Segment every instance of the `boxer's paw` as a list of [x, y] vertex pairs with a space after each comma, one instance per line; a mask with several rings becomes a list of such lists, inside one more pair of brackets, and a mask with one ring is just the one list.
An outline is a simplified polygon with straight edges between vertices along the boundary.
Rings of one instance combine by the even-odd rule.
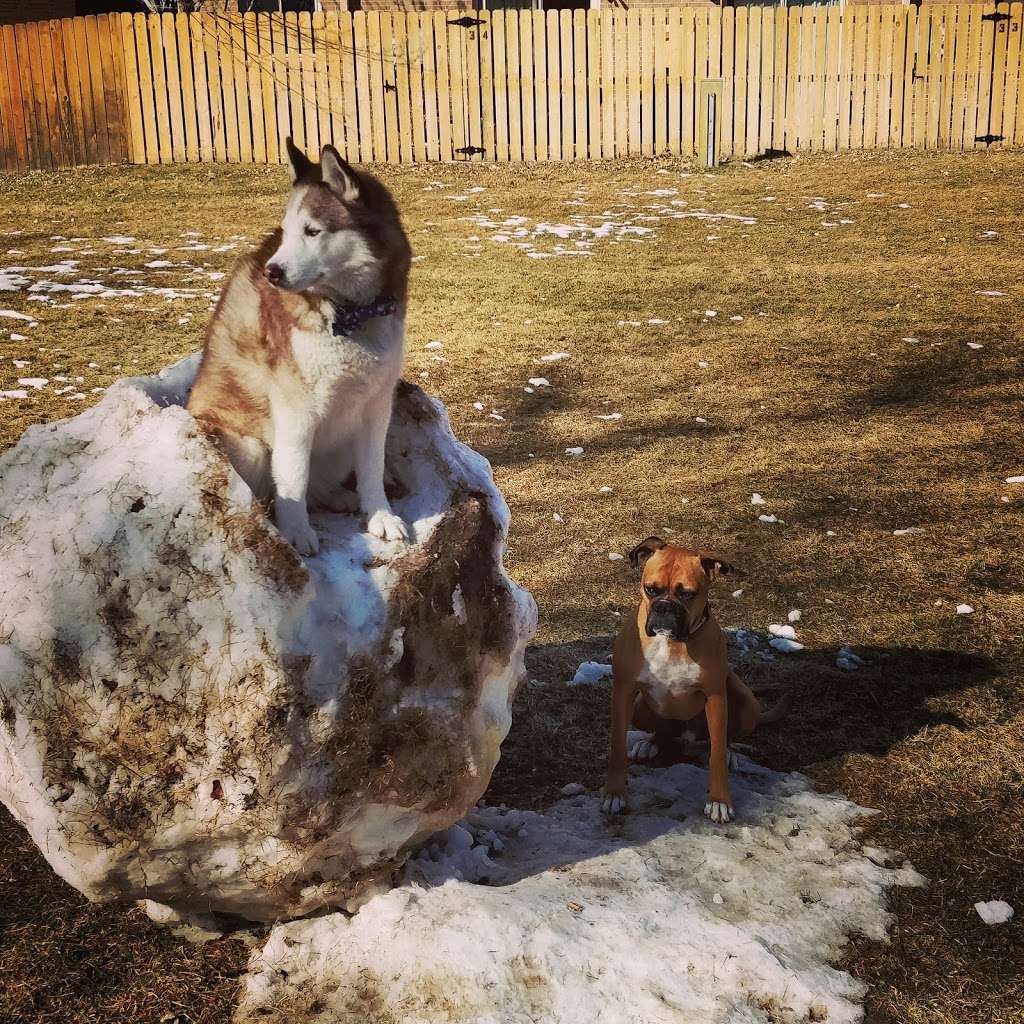
[[624, 790], [610, 790], [606, 787], [604, 788], [601, 809], [604, 814], [614, 815], [624, 813], [627, 809], [627, 804], [626, 795]]
[[720, 824], [724, 824], [730, 822], [735, 816], [732, 806], [725, 801], [711, 801], [706, 803], [704, 809], [704, 814], [713, 822]]
[[657, 743], [652, 739], [642, 739], [635, 742], [629, 752], [629, 759], [635, 761], [650, 761], [656, 758], [659, 750]]

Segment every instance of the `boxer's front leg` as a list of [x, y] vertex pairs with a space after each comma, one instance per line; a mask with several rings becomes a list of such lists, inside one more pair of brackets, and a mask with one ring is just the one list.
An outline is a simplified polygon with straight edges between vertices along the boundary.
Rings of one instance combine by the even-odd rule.
[[610, 749], [606, 782], [603, 793], [602, 809], [605, 813], [616, 814], [626, 810], [627, 744], [627, 735], [637, 689], [635, 679], [624, 679], [620, 670], [616, 671], [613, 678]]
[[726, 694], [708, 695], [705, 708], [710, 740], [709, 771], [709, 797], [704, 809], [704, 814], [716, 823], [726, 823], [732, 820], [734, 815], [729, 789], [727, 760], [728, 756], [728, 707]]

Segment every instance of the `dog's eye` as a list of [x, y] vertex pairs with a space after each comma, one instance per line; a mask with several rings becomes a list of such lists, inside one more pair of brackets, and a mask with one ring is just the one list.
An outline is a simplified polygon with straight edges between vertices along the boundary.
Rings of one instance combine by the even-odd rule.
[[322, 233], [322, 229], [307, 225], [304, 230], [305, 235], [309, 237], [315, 237]]
[[660, 592], [660, 588], [655, 585], [645, 585], [644, 590], [647, 596], [652, 598], [657, 596]]

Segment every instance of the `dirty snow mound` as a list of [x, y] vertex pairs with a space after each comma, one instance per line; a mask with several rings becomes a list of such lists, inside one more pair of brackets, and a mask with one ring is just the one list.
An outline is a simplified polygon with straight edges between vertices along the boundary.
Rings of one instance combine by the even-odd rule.
[[160, 375], [116, 384], [96, 407], [71, 420], [33, 427], [0, 461], [0, 596], [0, 796], [59, 874], [91, 899], [148, 899], [147, 910], [159, 917], [215, 912], [270, 921], [332, 906], [350, 906], [390, 881], [415, 845], [461, 818], [484, 793], [510, 723], [510, 707], [535, 623], [535, 604], [501, 567], [509, 514], [485, 460], [453, 438], [443, 406], [412, 386], [400, 384], [388, 444], [388, 465], [396, 478], [395, 509], [415, 531], [412, 546], [379, 543], [354, 515], [314, 514], [322, 553], [305, 561], [284, 541], [225, 459], [182, 406], [197, 365], [195, 356]]

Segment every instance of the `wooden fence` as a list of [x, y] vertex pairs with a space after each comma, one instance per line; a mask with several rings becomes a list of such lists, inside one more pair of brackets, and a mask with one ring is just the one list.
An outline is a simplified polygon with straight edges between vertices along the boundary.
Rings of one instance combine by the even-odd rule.
[[287, 134], [311, 151], [330, 140], [352, 161], [536, 161], [695, 153], [702, 114], [697, 99], [703, 79], [721, 79], [721, 145], [724, 156], [749, 157], [766, 152], [908, 147], [957, 149], [1024, 144], [1022, 3], [904, 5], [872, 4], [837, 7], [637, 8], [625, 10], [314, 14], [225, 16], [122, 14], [0, 27], [0, 150], [5, 168], [53, 168], [82, 164], [222, 161], [268, 163], [282, 161]]

